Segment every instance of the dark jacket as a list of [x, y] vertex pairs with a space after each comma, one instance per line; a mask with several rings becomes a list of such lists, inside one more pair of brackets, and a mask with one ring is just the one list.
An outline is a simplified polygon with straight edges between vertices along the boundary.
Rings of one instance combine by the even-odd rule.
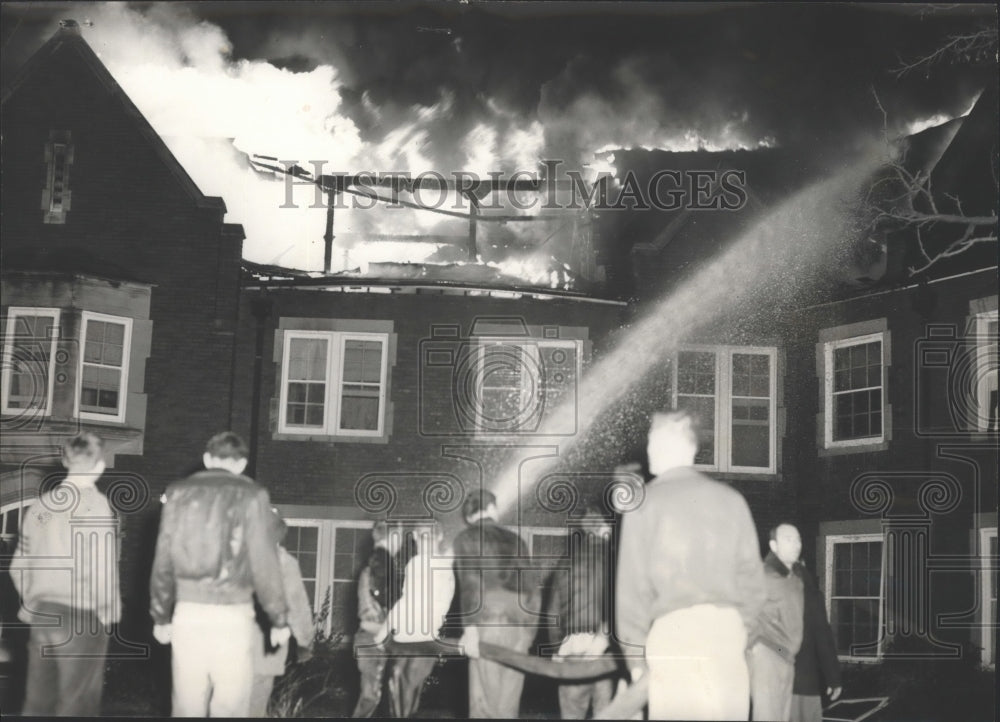
[[711, 604], [735, 608], [740, 614], [750, 639], [755, 637], [759, 612], [765, 600], [764, 580], [757, 533], [749, 507], [741, 494], [730, 486], [713, 480], [690, 467], [678, 467], [665, 472], [646, 486], [644, 504], [623, 516], [617, 564], [616, 607], [616, 629], [619, 641], [629, 645], [643, 647], [653, 622], [662, 615], [701, 604]]
[[394, 558], [387, 548], [383, 546], [376, 546], [371, 555], [368, 562], [368, 591], [383, 610], [388, 611], [394, 605], [400, 594], [402, 585], [402, 575], [405, 565], [401, 565], [398, 559]]
[[464, 528], [454, 539], [455, 567], [460, 605], [464, 623], [473, 624], [487, 620], [528, 621], [534, 619], [533, 611], [537, 611], [540, 601], [539, 585], [532, 584], [533, 576], [527, 546], [520, 536], [490, 520], [484, 520]]
[[168, 624], [176, 601], [184, 601], [220, 605], [252, 602], [254, 593], [273, 626], [286, 626], [287, 610], [277, 549], [276, 531], [267, 491], [248, 477], [212, 468], [171, 484], [166, 491], [150, 584], [150, 612], [155, 624]]
[[802, 643], [795, 660], [793, 694], [808, 696], [821, 696], [827, 687], [834, 688], [841, 686], [840, 668], [833, 636], [827, 617], [824, 599], [813, 576], [800, 562], [794, 566], [794, 573], [802, 578], [804, 589], [804, 622]]
[[579, 633], [603, 633], [610, 631], [613, 570], [613, 555], [610, 544], [593, 533], [576, 529], [569, 537], [570, 545], [570, 562], [568, 573], [557, 570], [552, 573], [546, 611], [554, 623], [549, 629], [549, 641], [558, 644], [569, 635]]

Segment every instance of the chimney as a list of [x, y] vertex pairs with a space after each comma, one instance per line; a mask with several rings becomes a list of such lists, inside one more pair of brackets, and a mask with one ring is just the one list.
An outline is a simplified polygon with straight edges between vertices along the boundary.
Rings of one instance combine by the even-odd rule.
[[59, 21], [60, 29], [60, 34], [66, 36], [81, 36], [81, 32], [79, 24], [74, 19], [64, 19]]

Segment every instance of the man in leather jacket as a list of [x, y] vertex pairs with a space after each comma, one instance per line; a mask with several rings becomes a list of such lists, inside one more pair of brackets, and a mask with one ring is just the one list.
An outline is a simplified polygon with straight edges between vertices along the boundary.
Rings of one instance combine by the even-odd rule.
[[150, 585], [154, 637], [162, 644], [172, 643], [172, 716], [247, 716], [253, 675], [253, 649], [256, 639], [253, 594], [272, 622], [271, 643], [276, 647], [288, 641], [287, 608], [277, 550], [276, 530], [267, 491], [243, 473], [247, 463], [247, 446], [238, 435], [225, 431], [209, 439], [203, 458], [206, 469], [170, 485], [165, 494]]

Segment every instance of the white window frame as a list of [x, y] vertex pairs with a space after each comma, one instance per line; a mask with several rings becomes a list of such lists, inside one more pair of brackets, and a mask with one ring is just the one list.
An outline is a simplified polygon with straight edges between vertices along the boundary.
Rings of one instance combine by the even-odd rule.
[[5, 538], [10, 538], [16, 536], [7, 529], [7, 514], [12, 511], [19, 510], [18, 523], [18, 536], [20, 535], [20, 531], [23, 527], [25, 510], [37, 501], [37, 497], [29, 497], [15, 502], [9, 503], [0, 507], [0, 537]]
[[[712, 352], [715, 356], [715, 453], [714, 464], [695, 464], [695, 468], [724, 473], [757, 474], [775, 474], [777, 470], [777, 347], [751, 346], [685, 345], [674, 354], [671, 366], [672, 406], [677, 409], [678, 399], [678, 361], [680, 352]], [[765, 355], [769, 358], [769, 383], [770, 387], [769, 410], [769, 463], [767, 467], [738, 466], [731, 463], [732, 447], [732, 360], [734, 354]]]
[[[887, 365], [885, 332], [881, 331], [875, 333], [824, 342], [824, 447], [828, 449], [876, 445], [886, 442], [887, 386]], [[853, 439], [833, 440], [834, 416], [834, 352], [838, 349], [875, 342], [880, 342], [881, 356], [881, 421], [879, 435]], [[851, 392], [863, 391], [868, 389], [852, 389]]]
[[[124, 423], [126, 416], [133, 319], [128, 317], [122, 317], [87, 311], [83, 311], [80, 328], [79, 359], [77, 365], [77, 379], [75, 392], [74, 411], [75, 416], [81, 419], [117, 423]], [[119, 324], [124, 326], [123, 349], [118, 408], [115, 415], [82, 410], [81, 400], [83, 384], [83, 372], [85, 361], [86, 333], [89, 321], [94, 321]], [[96, 364], [89, 365], [101, 366]]]
[[989, 616], [990, 603], [997, 590], [992, 588], [993, 567], [998, 561], [990, 557], [989, 552], [991, 539], [998, 539], [998, 527], [984, 527], [979, 530], [979, 544], [982, 581], [980, 586], [981, 602], [980, 606], [981, 612], [980, 628], [982, 664], [990, 668], [995, 668], [996, 658], [996, 650], [994, 646], [994, 639], [997, 621]]
[[[6, 415], [22, 415], [26, 413], [39, 414], [45, 417], [51, 416], [53, 408], [54, 387], [57, 345], [60, 334], [60, 309], [48, 307], [12, 307], [8, 308], [6, 319], [6, 331], [3, 348], [2, 378], [0, 378], [0, 395], [2, 395], [2, 413]], [[18, 316], [33, 316], [51, 318], [53, 322], [53, 333], [50, 342], [48, 365], [48, 386], [45, 408], [39, 409], [9, 408], [12, 364], [14, 363], [13, 352], [17, 329], [17, 320]]]
[[[833, 619], [832, 609], [833, 605], [834, 567], [834, 545], [839, 544], [878, 542], [882, 544], [880, 571], [877, 635], [881, 635], [886, 623], [885, 617], [886, 597], [887, 565], [887, 545], [885, 535], [880, 533], [868, 534], [834, 534], [825, 536], [825, 587], [824, 591], [827, 611], [827, 618], [832, 625]], [[879, 637], [877, 641], [876, 654], [872, 656], [859, 656], [838, 654], [838, 659], [844, 661], [868, 663], [878, 662], [882, 659], [883, 645], [885, 641], [884, 637]]]
[[[279, 433], [293, 435], [308, 436], [384, 437], [385, 433], [387, 406], [389, 333], [292, 330], [282, 331], [282, 361], [279, 400]], [[343, 385], [343, 361], [346, 342], [351, 340], [382, 342], [382, 352], [381, 356], [378, 424], [376, 430], [340, 429], [340, 415]], [[324, 417], [322, 426], [300, 426], [287, 424], [287, 407], [289, 358], [292, 339], [325, 339], [327, 346], [327, 365], [325, 379], [326, 393], [324, 401]]]
[[[474, 341], [475, 345], [473, 352], [476, 356], [476, 377], [478, 384], [476, 390], [475, 427], [474, 432], [475, 436], [491, 437], [515, 434], [523, 434], [527, 430], [515, 428], [508, 430], [487, 429], [480, 421], [484, 418], [482, 384], [487, 348], [493, 346], [515, 346], [522, 349], [525, 354], [529, 355], [540, 368], [542, 363], [539, 352], [542, 347], [571, 349], [575, 355], [576, 363], [575, 373], [578, 385], [582, 372], [582, 362], [583, 342], [577, 339], [553, 339], [533, 337], [529, 338], [506, 336], [475, 336]], [[530, 390], [524, 383], [525, 378], [522, 374], [522, 399], [529, 403], [524, 397]], [[545, 422], [544, 410], [543, 415], [532, 428], [540, 428]]]
[[[996, 391], [998, 378], [997, 363], [997, 340], [995, 336], [990, 338], [988, 332], [989, 322], [998, 322], [998, 310], [988, 311], [976, 314], [975, 319], [976, 360], [975, 389], [977, 408], [976, 421], [977, 431], [984, 433], [989, 431], [988, 427], [990, 410], [989, 405], [989, 395], [991, 388]], [[988, 373], [992, 367], [992, 374]]]
[[314, 624], [316, 617], [320, 614], [324, 598], [328, 590], [331, 596], [331, 612], [325, 621], [324, 627], [321, 631], [325, 634], [329, 634], [332, 628], [333, 580], [333, 559], [334, 525], [340, 523], [329, 520], [298, 517], [285, 517], [284, 521], [289, 528], [296, 527], [312, 527], [318, 529], [317, 544], [316, 573], [314, 592], [313, 597], [310, 601], [314, 617]]

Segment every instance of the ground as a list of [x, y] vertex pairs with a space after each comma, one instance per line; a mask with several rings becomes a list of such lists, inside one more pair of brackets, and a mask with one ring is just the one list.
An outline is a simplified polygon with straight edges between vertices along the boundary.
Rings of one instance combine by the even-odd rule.
[[[843, 666], [845, 698], [889, 697], [890, 705], [867, 720], [871, 722], [888, 722], [920, 720], [993, 720], [995, 716], [995, 671], [979, 669], [970, 657], [954, 660], [888, 660], [879, 664]], [[304, 664], [294, 666], [276, 686], [272, 702], [274, 715], [308, 717], [349, 717], [357, 694], [357, 674], [350, 648], [332, 645]], [[169, 661], [164, 649], [154, 646], [149, 659], [108, 659], [102, 714], [109, 716], [141, 717], [169, 715]], [[453, 658], [438, 665], [425, 684], [419, 718], [464, 718], [466, 709], [465, 661]], [[551, 681], [536, 677], [527, 678], [521, 717], [538, 719], [559, 717], [556, 690]], [[16, 710], [19, 681], [13, 664], [0, 665], [0, 688], [4, 711]]]

